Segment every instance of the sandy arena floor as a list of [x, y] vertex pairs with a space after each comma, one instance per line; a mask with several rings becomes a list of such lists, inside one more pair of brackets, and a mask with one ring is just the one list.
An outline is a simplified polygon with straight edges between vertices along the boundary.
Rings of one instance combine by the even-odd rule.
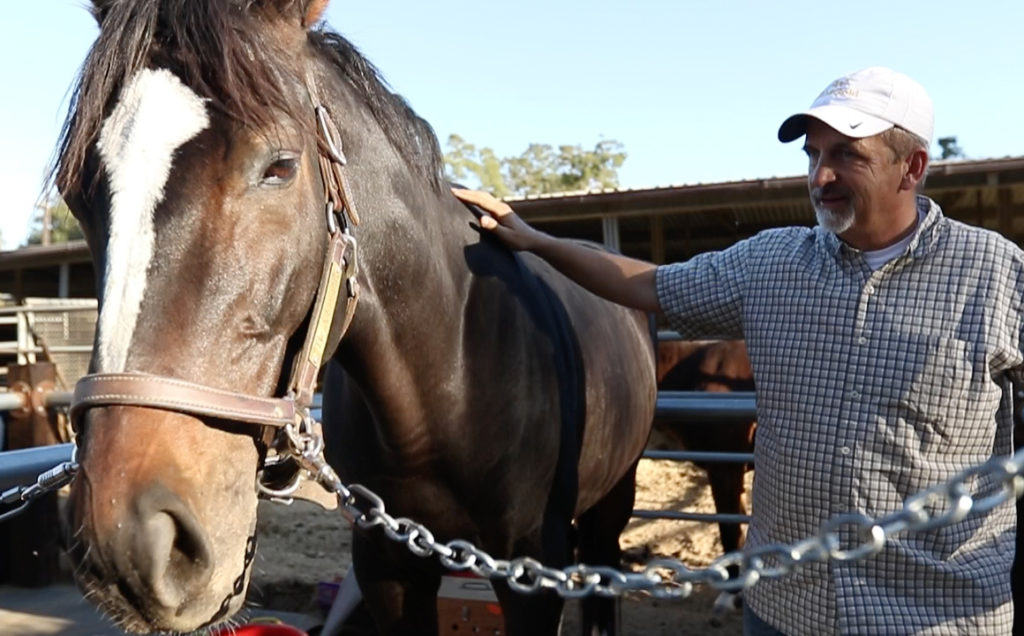
[[[282, 610], [314, 613], [318, 611], [315, 597], [316, 583], [344, 576], [350, 562], [350, 529], [340, 514], [324, 511], [312, 505], [299, 502], [289, 507], [263, 502], [260, 509], [260, 542], [255, 564], [250, 600], [262, 606]], [[720, 628], [709, 625], [710, 609], [718, 591], [699, 586], [687, 600], [660, 601], [638, 594], [623, 599], [621, 606], [624, 636], [647, 636], [713, 634], [717, 636], [739, 636], [742, 632], [739, 613], [729, 616]], [[629, 554], [674, 557], [691, 567], [705, 566], [722, 553], [716, 525], [698, 522], [634, 519], [623, 535], [622, 546]], [[638, 474], [637, 508], [713, 512], [713, 504], [703, 471], [689, 463], [642, 460]], [[563, 633], [575, 634], [578, 625], [576, 608], [570, 603], [567, 607]]]

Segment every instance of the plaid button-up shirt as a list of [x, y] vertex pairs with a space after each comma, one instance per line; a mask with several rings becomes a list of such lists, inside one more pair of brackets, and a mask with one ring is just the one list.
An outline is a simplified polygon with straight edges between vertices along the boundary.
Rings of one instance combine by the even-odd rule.
[[[659, 303], [671, 325], [687, 338], [745, 338], [754, 370], [758, 406], [752, 522], [747, 547], [800, 540], [815, 535], [826, 519], [851, 510], [877, 518], [901, 508], [908, 497], [994, 455], [1012, 455], [1012, 378], [1021, 378], [1024, 252], [998, 234], [947, 219], [930, 199], [918, 197], [923, 218], [904, 254], [872, 272], [861, 253], [821, 228], [789, 228], [765, 231], [726, 250], [657, 269]], [[1009, 575], [1014, 553], [1015, 511], [1009, 502], [987, 514], [934, 530], [898, 534], [877, 555], [850, 562], [811, 563], [782, 577], [760, 581], [746, 592], [745, 600], [759, 616], [788, 634], [1009, 634], [1013, 615]], [[840, 527], [843, 548], [860, 544], [852, 524]], [[993, 490], [992, 484], [974, 483], [975, 492]]]

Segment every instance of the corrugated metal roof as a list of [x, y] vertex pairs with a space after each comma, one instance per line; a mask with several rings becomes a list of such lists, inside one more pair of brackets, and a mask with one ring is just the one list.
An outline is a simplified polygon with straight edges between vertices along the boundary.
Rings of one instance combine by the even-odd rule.
[[[601, 195], [630, 193], [644, 193], [683, 190], [701, 190], [756, 186], [767, 187], [789, 185], [795, 182], [802, 184], [806, 181], [806, 175], [789, 176], [707, 182], [684, 183], [644, 187], [639, 186], [612, 188], [604, 188], [520, 196], [504, 197], [504, 201], [511, 203], [526, 201], [575, 198]], [[1024, 167], [1024, 156], [1009, 156], [1001, 158], [941, 160], [931, 160], [929, 167], [929, 176], [936, 174], [954, 174], [966, 172], [1001, 170], [1014, 167]]]
[[[524, 219], [539, 225], [557, 227], [557, 234], [600, 238], [600, 219], [607, 217], [618, 218], [623, 231], [631, 234], [623, 239], [645, 244], [638, 255], [649, 249], [651, 218], [660, 217], [666, 241], [685, 240], [694, 250], [711, 249], [768, 227], [813, 224], [814, 216], [808, 201], [805, 176], [793, 176], [719, 182], [551, 194], [507, 199]], [[949, 216], [1002, 231], [1019, 243], [1024, 236], [1024, 156], [995, 159], [936, 161], [931, 164], [925, 192], [940, 202]], [[83, 240], [64, 244], [28, 247], [0, 253], [0, 272], [90, 261], [89, 252]]]

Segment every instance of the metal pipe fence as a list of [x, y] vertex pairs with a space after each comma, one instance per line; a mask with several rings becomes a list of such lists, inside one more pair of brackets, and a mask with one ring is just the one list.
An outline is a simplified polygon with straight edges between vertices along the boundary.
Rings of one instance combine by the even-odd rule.
[[696, 463], [753, 463], [754, 459], [753, 453], [740, 453], [697, 451], [680, 451], [648, 450], [643, 453], [643, 457], [648, 459], [657, 460], [690, 461]]
[[632, 516], [636, 518], [651, 519], [664, 519], [682, 521], [696, 521], [712, 523], [749, 523], [751, 519], [750, 515], [738, 514], [714, 513], [716, 514], [677, 511], [673, 510], [658, 510], [634, 509]]
[[656, 414], [659, 418], [663, 418], [683, 423], [721, 423], [750, 421], [756, 417], [755, 394], [749, 391], [739, 392], [664, 391], [658, 391]]
[[24, 408], [27, 406], [27, 401], [25, 396], [20, 393], [14, 392], [0, 392], [0, 411], [9, 411]]
[[[709, 425], [747, 422], [756, 418], [756, 402], [754, 392], [732, 392], [728, 393], [692, 391], [659, 391], [657, 396], [656, 415], [663, 420], [689, 425]], [[645, 459], [660, 460], [687, 461], [698, 463], [730, 463], [753, 464], [753, 453], [729, 453], [719, 452], [646, 450], [643, 455]], [[648, 519], [663, 519], [707, 522], [712, 523], [750, 523], [750, 515], [721, 513], [702, 513], [671, 510], [656, 510], [634, 509], [633, 517]]]
[[[749, 421], [755, 417], [755, 401], [753, 392], [739, 392], [731, 394], [675, 391], [663, 391], [658, 394], [656, 410], [659, 416], [693, 425]], [[0, 490], [34, 482], [38, 475], [63, 462], [72, 460], [73, 444], [62, 444], [52, 446], [0, 452]], [[753, 463], [753, 455], [749, 453], [722, 453], [712, 452], [647, 450], [642, 457], [654, 460], [688, 461], [703, 463]], [[638, 518], [706, 521], [710, 522], [743, 523], [749, 522], [749, 515], [695, 513], [667, 510], [652, 510], [636, 509], [633, 515]], [[25, 408], [28, 398], [19, 392], [0, 392], [0, 411]], [[70, 406], [72, 393], [64, 391], [52, 391], [45, 395], [44, 403], [48, 409]], [[322, 399], [319, 394], [314, 398], [313, 415], [319, 419]]]
[[35, 483], [39, 475], [64, 462], [71, 461], [73, 456], [74, 444], [62, 444], [7, 451], [0, 453], [0, 492], [18, 486], [28, 485]]

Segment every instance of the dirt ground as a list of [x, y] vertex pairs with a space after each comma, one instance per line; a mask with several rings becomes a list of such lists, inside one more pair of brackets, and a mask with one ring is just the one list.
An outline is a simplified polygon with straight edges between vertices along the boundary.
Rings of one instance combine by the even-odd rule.
[[[346, 574], [350, 561], [350, 529], [339, 513], [324, 511], [310, 504], [298, 502], [289, 507], [262, 501], [259, 513], [259, 545], [255, 562], [249, 599], [253, 604], [279, 610], [313, 613], [318, 612], [317, 587], [319, 582], [336, 580]], [[702, 586], [695, 588], [690, 598], [674, 601], [656, 600], [641, 594], [627, 596], [620, 604], [624, 636], [654, 636], [711, 634], [715, 636], [739, 636], [742, 632], [739, 611], [729, 615], [721, 626], [712, 626], [709, 621], [717, 590]], [[645, 558], [672, 557], [691, 567], [705, 566], [722, 553], [716, 525], [699, 522], [634, 519], [622, 536], [622, 545], [629, 555]], [[713, 505], [704, 472], [690, 463], [644, 459], [639, 467], [636, 508], [713, 512]], [[571, 601], [566, 607], [563, 634], [578, 634], [578, 610]]]

